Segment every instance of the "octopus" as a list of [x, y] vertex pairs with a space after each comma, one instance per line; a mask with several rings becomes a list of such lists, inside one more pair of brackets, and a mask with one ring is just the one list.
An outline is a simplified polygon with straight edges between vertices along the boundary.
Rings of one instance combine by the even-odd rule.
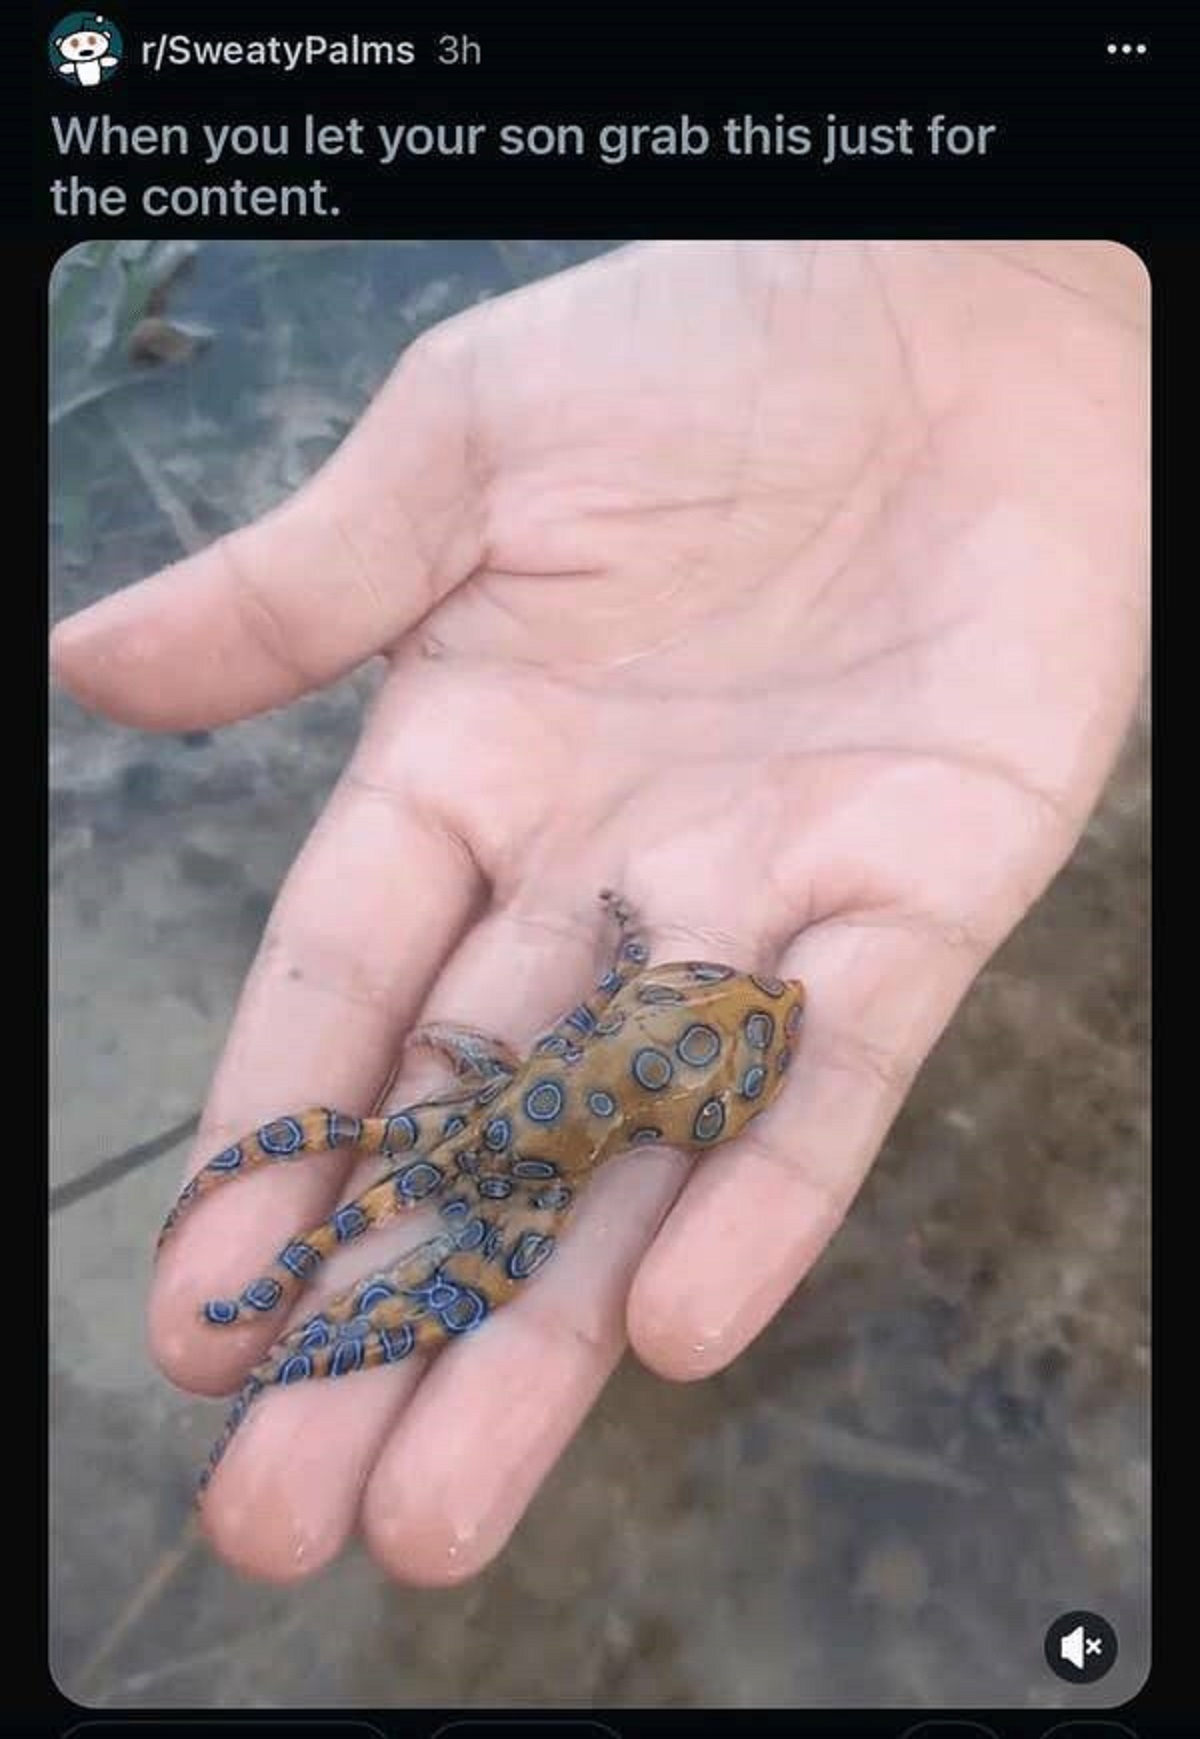
[[266, 1272], [251, 1280], [236, 1297], [211, 1299], [200, 1310], [211, 1329], [290, 1311], [329, 1254], [391, 1218], [426, 1205], [435, 1207], [441, 1229], [390, 1266], [366, 1276], [280, 1335], [248, 1375], [199, 1482], [201, 1495], [253, 1401], [266, 1389], [392, 1364], [476, 1331], [550, 1260], [581, 1188], [595, 1168], [619, 1153], [661, 1143], [698, 1155], [734, 1138], [777, 1097], [792, 1058], [806, 1002], [804, 984], [704, 961], [651, 964], [643, 928], [626, 900], [607, 890], [600, 895], [618, 931], [614, 958], [592, 993], [536, 1039], [523, 1059], [504, 1043], [466, 1026], [442, 1024], [417, 1029], [407, 1042], [433, 1047], [453, 1065], [451, 1085], [391, 1114], [362, 1117], [323, 1107], [278, 1116], [209, 1159], [186, 1184], [163, 1225], [158, 1248], [202, 1198], [253, 1171], [336, 1149], [380, 1159], [381, 1178], [317, 1226], [289, 1239]]

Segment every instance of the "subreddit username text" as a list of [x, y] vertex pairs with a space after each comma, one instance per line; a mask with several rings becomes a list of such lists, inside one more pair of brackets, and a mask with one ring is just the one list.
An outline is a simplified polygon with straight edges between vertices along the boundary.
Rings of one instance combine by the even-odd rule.
[[274, 36], [251, 39], [199, 37], [186, 33], [167, 33], [141, 41], [141, 66], [158, 73], [171, 68], [271, 68], [287, 74], [322, 67], [388, 68], [413, 65], [417, 54], [415, 42], [366, 38], [359, 35], [332, 37], [316, 34], [293, 37]]

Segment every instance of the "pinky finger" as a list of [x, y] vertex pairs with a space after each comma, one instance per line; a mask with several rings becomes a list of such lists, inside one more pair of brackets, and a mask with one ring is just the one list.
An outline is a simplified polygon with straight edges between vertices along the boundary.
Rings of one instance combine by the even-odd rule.
[[787, 1087], [771, 1109], [733, 1149], [707, 1157], [688, 1183], [636, 1275], [627, 1312], [630, 1339], [643, 1362], [663, 1376], [683, 1380], [707, 1376], [729, 1364], [768, 1323], [826, 1248], [857, 1193], [919, 1068], [983, 963], [985, 950], [973, 942], [959, 944], [935, 932], [846, 917], [818, 925], [793, 944], [779, 965], [783, 974], [805, 980], [808, 991], [805, 1029]]

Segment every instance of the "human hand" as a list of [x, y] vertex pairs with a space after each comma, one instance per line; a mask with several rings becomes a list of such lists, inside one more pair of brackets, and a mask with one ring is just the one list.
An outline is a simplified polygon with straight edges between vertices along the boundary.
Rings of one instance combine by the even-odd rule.
[[[635, 247], [473, 310], [419, 340], [334, 459], [280, 510], [58, 627], [53, 652], [58, 679], [83, 703], [127, 723], [170, 731], [210, 726], [281, 704], [383, 652], [390, 668], [352, 760], [284, 886], [246, 986], [203, 1119], [192, 1168], [256, 1122], [311, 1103], [367, 1109], [417, 1021], [467, 1020], [521, 1046], [586, 988], [596, 955], [598, 888], [618, 885], [646, 914], [657, 958], [703, 955], [806, 980], [807, 1030], [784, 1094], [747, 1137], [697, 1163], [645, 1148], [605, 1168], [589, 1187], [555, 1259], [517, 1301], [423, 1372], [414, 1364], [263, 1395], [210, 1486], [202, 1513], [215, 1546], [247, 1572], [284, 1579], [320, 1567], [356, 1526], [393, 1575], [416, 1583], [460, 1580], [494, 1556], [631, 1339], [641, 1358], [668, 1377], [700, 1377], [731, 1361], [778, 1309], [841, 1222], [921, 1062], [982, 964], [1070, 854], [1117, 748], [1143, 669], [1146, 523], [1145, 278], [1116, 246], [731, 243]], [[205, 1394], [232, 1389], [273, 1330], [205, 1328], [198, 1302], [239, 1288], [286, 1239], [359, 1187], [330, 1155], [222, 1190], [179, 1227], [155, 1275], [150, 1327], [158, 1361], [179, 1384]], [[319, 1292], [374, 1264], [361, 1246], [327, 1267]], [[426, 1083], [409, 1067], [391, 1097], [400, 1104]], [[378, 1235], [381, 1250], [413, 1240], [408, 1226]]]

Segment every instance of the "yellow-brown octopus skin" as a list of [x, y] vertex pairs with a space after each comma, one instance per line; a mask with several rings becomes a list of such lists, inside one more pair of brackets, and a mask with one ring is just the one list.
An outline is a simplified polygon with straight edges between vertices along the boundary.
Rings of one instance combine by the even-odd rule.
[[336, 1149], [383, 1157], [386, 1169], [378, 1181], [311, 1231], [289, 1240], [271, 1267], [233, 1299], [206, 1302], [201, 1313], [214, 1327], [278, 1312], [292, 1303], [329, 1253], [382, 1222], [421, 1204], [434, 1203], [445, 1228], [383, 1271], [369, 1274], [277, 1340], [247, 1379], [201, 1481], [202, 1490], [251, 1402], [265, 1388], [392, 1363], [476, 1329], [549, 1259], [580, 1187], [595, 1168], [619, 1152], [654, 1143], [699, 1153], [734, 1138], [772, 1103], [782, 1085], [802, 1019], [806, 995], [802, 983], [737, 972], [726, 965], [697, 961], [648, 965], [648, 949], [629, 906], [607, 891], [602, 897], [620, 929], [615, 961], [592, 995], [539, 1038], [522, 1061], [505, 1045], [470, 1029], [445, 1025], [421, 1030], [413, 1039], [444, 1052], [455, 1065], [456, 1085], [391, 1115], [361, 1118], [321, 1107], [276, 1118], [211, 1159], [186, 1185], [165, 1223], [159, 1246], [183, 1213], [213, 1189], [254, 1169]]

